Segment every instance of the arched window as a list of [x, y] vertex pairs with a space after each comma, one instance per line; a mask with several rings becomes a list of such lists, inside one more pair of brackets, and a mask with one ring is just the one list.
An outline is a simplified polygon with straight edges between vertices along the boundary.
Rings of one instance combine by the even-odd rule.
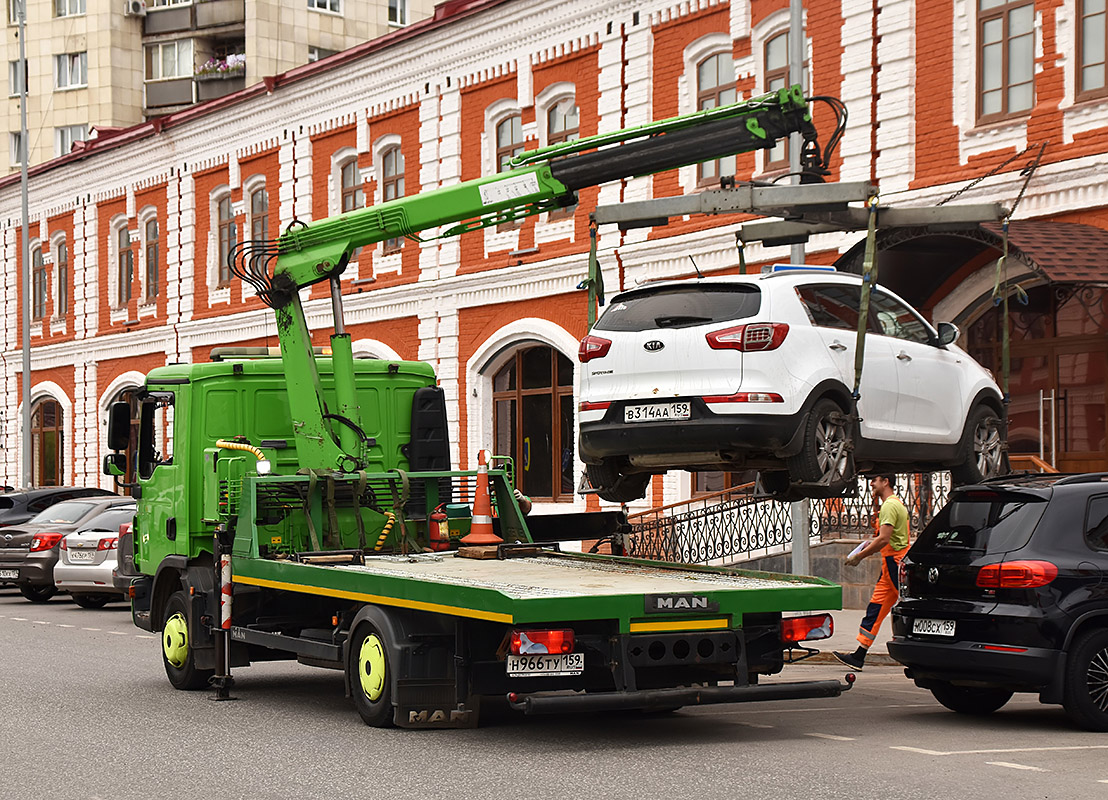
[[498, 172], [506, 171], [511, 169], [509, 162], [511, 158], [523, 151], [522, 118], [517, 114], [504, 119], [496, 125], [496, 163]]
[[144, 225], [144, 248], [146, 265], [145, 286], [145, 295], [148, 302], [159, 295], [161, 270], [159, 239], [159, 226], [156, 218], [151, 218]]
[[68, 313], [68, 286], [69, 278], [68, 247], [65, 239], [61, 238], [57, 242], [55, 249], [55, 270], [57, 285], [57, 299], [55, 311], [55, 316], [62, 317]]
[[364, 200], [363, 191], [356, 159], [351, 159], [341, 166], [341, 211], [345, 213], [364, 207]]
[[[697, 65], [697, 109], [702, 110], [731, 104], [737, 101], [736, 79], [733, 62], [730, 53], [721, 53], [707, 57]], [[698, 185], [718, 184], [722, 176], [734, 175], [736, 168], [735, 156], [728, 156], [723, 158], [701, 163], [698, 168]]]
[[268, 225], [269, 219], [268, 214], [269, 206], [267, 188], [262, 187], [250, 193], [250, 212], [251, 240], [258, 241], [268, 239]]
[[229, 256], [232, 249], [237, 244], [237, 227], [235, 221], [231, 199], [229, 195], [219, 200], [217, 212], [218, 216], [219, 256], [218, 271], [218, 286], [223, 287], [229, 285], [231, 280], [231, 274], [229, 262]]
[[37, 402], [32, 409], [31, 429], [32, 445], [32, 474], [36, 486], [62, 486], [63, 464], [63, 413], [61, 407], [55, 400], [48, 398]]
[[[573, 141], [579, 139], [579, 115], [578, 108], [573, 98], [568, 98], [552, 106], [547, 112], [547, 144], [551, 145], [569, 141]], [[576, 205], [556, 210], [549, 214], [550, 219], [572, 216], [575, 210]]]
[[495, 451], [497, 455], [510, 455], [514, 461], [517, 487], [533, 498], [555, 501], [572, 501], [575, 458], [573, 431], [574, 418], [573, 365], [568, 358], [550, 347], [532, 346], [518, 350], [493, 376]]
[[[399, 146], [391, 146], [381, 154], [381, 172], [382, 200], [386, 201], [403, 197], [405, 193], [404, 157]], [[402, 238], [394, 238], [383, 241], [383, 254], [398, 252], [402, 245]]]
[[31, 251], [32, 291], [32, 320], [42, 320], [46, 313], [46, 304], [48, 288], [48, 279], [46, 267], [44, 263], [41, 247], [36, 247]]
[[118, 289], [117, 300], [118, 306], [125, 306], [130, 301], [132, 294], [132, 283], [134, 276], [134, 258], [130, 240], [130, 234], [125, 224], [117, 230], [117, 285]]

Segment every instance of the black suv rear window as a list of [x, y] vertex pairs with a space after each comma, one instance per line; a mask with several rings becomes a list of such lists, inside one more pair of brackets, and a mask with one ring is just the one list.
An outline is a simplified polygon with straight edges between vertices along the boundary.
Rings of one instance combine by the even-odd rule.
[[677, 328], [731, 321], [750, 317], [758, 313], [762, 294], [757, 286], [741, 285], [698, 285], [649, 288], [624, 293], [614, 300], [594, 326], [597, 330], [620, 331], [640, 331], [658, 328]]
[[923, 530], [913, 548], [915, 552], [958, 551], [981, 553], [998, 553], [1017, 549], [1026, 544], [1048, 505], [1044, 497], [1017, 493], [980, 492], [957, 496], [942, 509]]

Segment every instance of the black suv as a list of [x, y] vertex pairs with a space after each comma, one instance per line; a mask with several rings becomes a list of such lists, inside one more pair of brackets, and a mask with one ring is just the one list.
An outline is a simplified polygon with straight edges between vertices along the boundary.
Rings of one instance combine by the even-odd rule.
[[989, 714], [1004, 705], [1015, 692], [1038, 692], [1042, 703], [1061, 703], [1075, 723], [1089, 730], [1108, 731], [1108, 474], [1010, 476], [954, 490], [948, 503], [921, 533], [900, 566], [900, 602], [892, 609], [893, 637], [887, 648], [918, 686], [929, 689], [941, 704], [962, 714]]

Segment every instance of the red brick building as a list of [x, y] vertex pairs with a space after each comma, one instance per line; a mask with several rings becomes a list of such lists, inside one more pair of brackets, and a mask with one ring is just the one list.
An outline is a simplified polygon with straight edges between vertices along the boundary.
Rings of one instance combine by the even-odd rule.
[[[105, 410], [154, 365], [206, 359], [213, 346], [277, 344], [272, 314], [226, 269], [225, 252], [242, 238], [272, 238], [295, 219], [309, 221], [495, 172], [505, 158], [523, 149], [627, 127], [760, 93], [787, 81], [788, 0], [611, 1], [449, 0], [430, 19], [228, 97], [101, 138], [30, 172], [32, 391], [35, 483], [101, 484]], [[884, 203], [903, 207], [937, 203], [968, 186], [959, 199], [1017, 205], [1009, 238], [1009, 276], [1027, 292], [1028, 305], [1013, 304], [1012, 450], [1046, 455], [1064, 469], [1104, 468], [1108, 257], [1108, 84], [1105, 65], [1106, 13], [1092, 0], [832, 0], [807, 4], [804, 61], [811, 94], [841, 97], [851, 113], [830, 179], [876, 183]], [[582, 468], [575, 456], [576, 346], [586, 327], [586, 297], [576, 286], [586, 272], [589, 212], [597, 205], [693, 192], [731, 173], [741, 180], [773, 180], [788, 170], [785, 149], [777, 149], [584, 190], [576, 207], [445, 239], [393, 240], [363, 249], [342, 278], [348, 324], [359, 356], [429, 360], [446, 390], [457, 464], [471, 466], [479, 446], [515, 455], [522, 487], [542, 504], [586, 504], [575, 492]], [[935, 318], [958, 322], [966, 345], [988, 366], [999, 367], [999, 323], [991, 292], [1003, 240], [997, 227], [970, 225], [955, 230], [903, 229], [882, 232], [881, 278]], [[608, 291], [648, 278], [687, 274], [690, 254], [705, 273], [740, 270], [735, 236], [743, 217], [677, 220], [665, 227], [600, 234], [600, 252]], [[20, 482], [22, 270], [19, 183], [0, 180], [0, 222], [5, 266], [2, 443], [6, 482]], [[859, 234], [821, 233], [807, 242], [808, 260], [857, 268]], [[711, 482], [673, 472], [656, 480], [645, 503], [673, 502]], [[306, 307], [323, 343], [331, 306], [323, 287], [314, 287]], [[788, 258], [788, 248], [750, 245], [744, 255], [749, 269]], [[833, 120], [822, 111], [815, 121], [825, 137]]]

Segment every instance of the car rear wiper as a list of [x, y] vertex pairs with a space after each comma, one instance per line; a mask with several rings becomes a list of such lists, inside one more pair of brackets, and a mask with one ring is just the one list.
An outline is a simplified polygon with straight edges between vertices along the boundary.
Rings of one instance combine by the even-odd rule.
[[675, 315], [656, 317], [654, 321], [657, 326], [662, 328], [671, 327], [675, 327], [683, 325], [691, 325], [711, 322], [712, 318], [708, 317], [690, 316]]

